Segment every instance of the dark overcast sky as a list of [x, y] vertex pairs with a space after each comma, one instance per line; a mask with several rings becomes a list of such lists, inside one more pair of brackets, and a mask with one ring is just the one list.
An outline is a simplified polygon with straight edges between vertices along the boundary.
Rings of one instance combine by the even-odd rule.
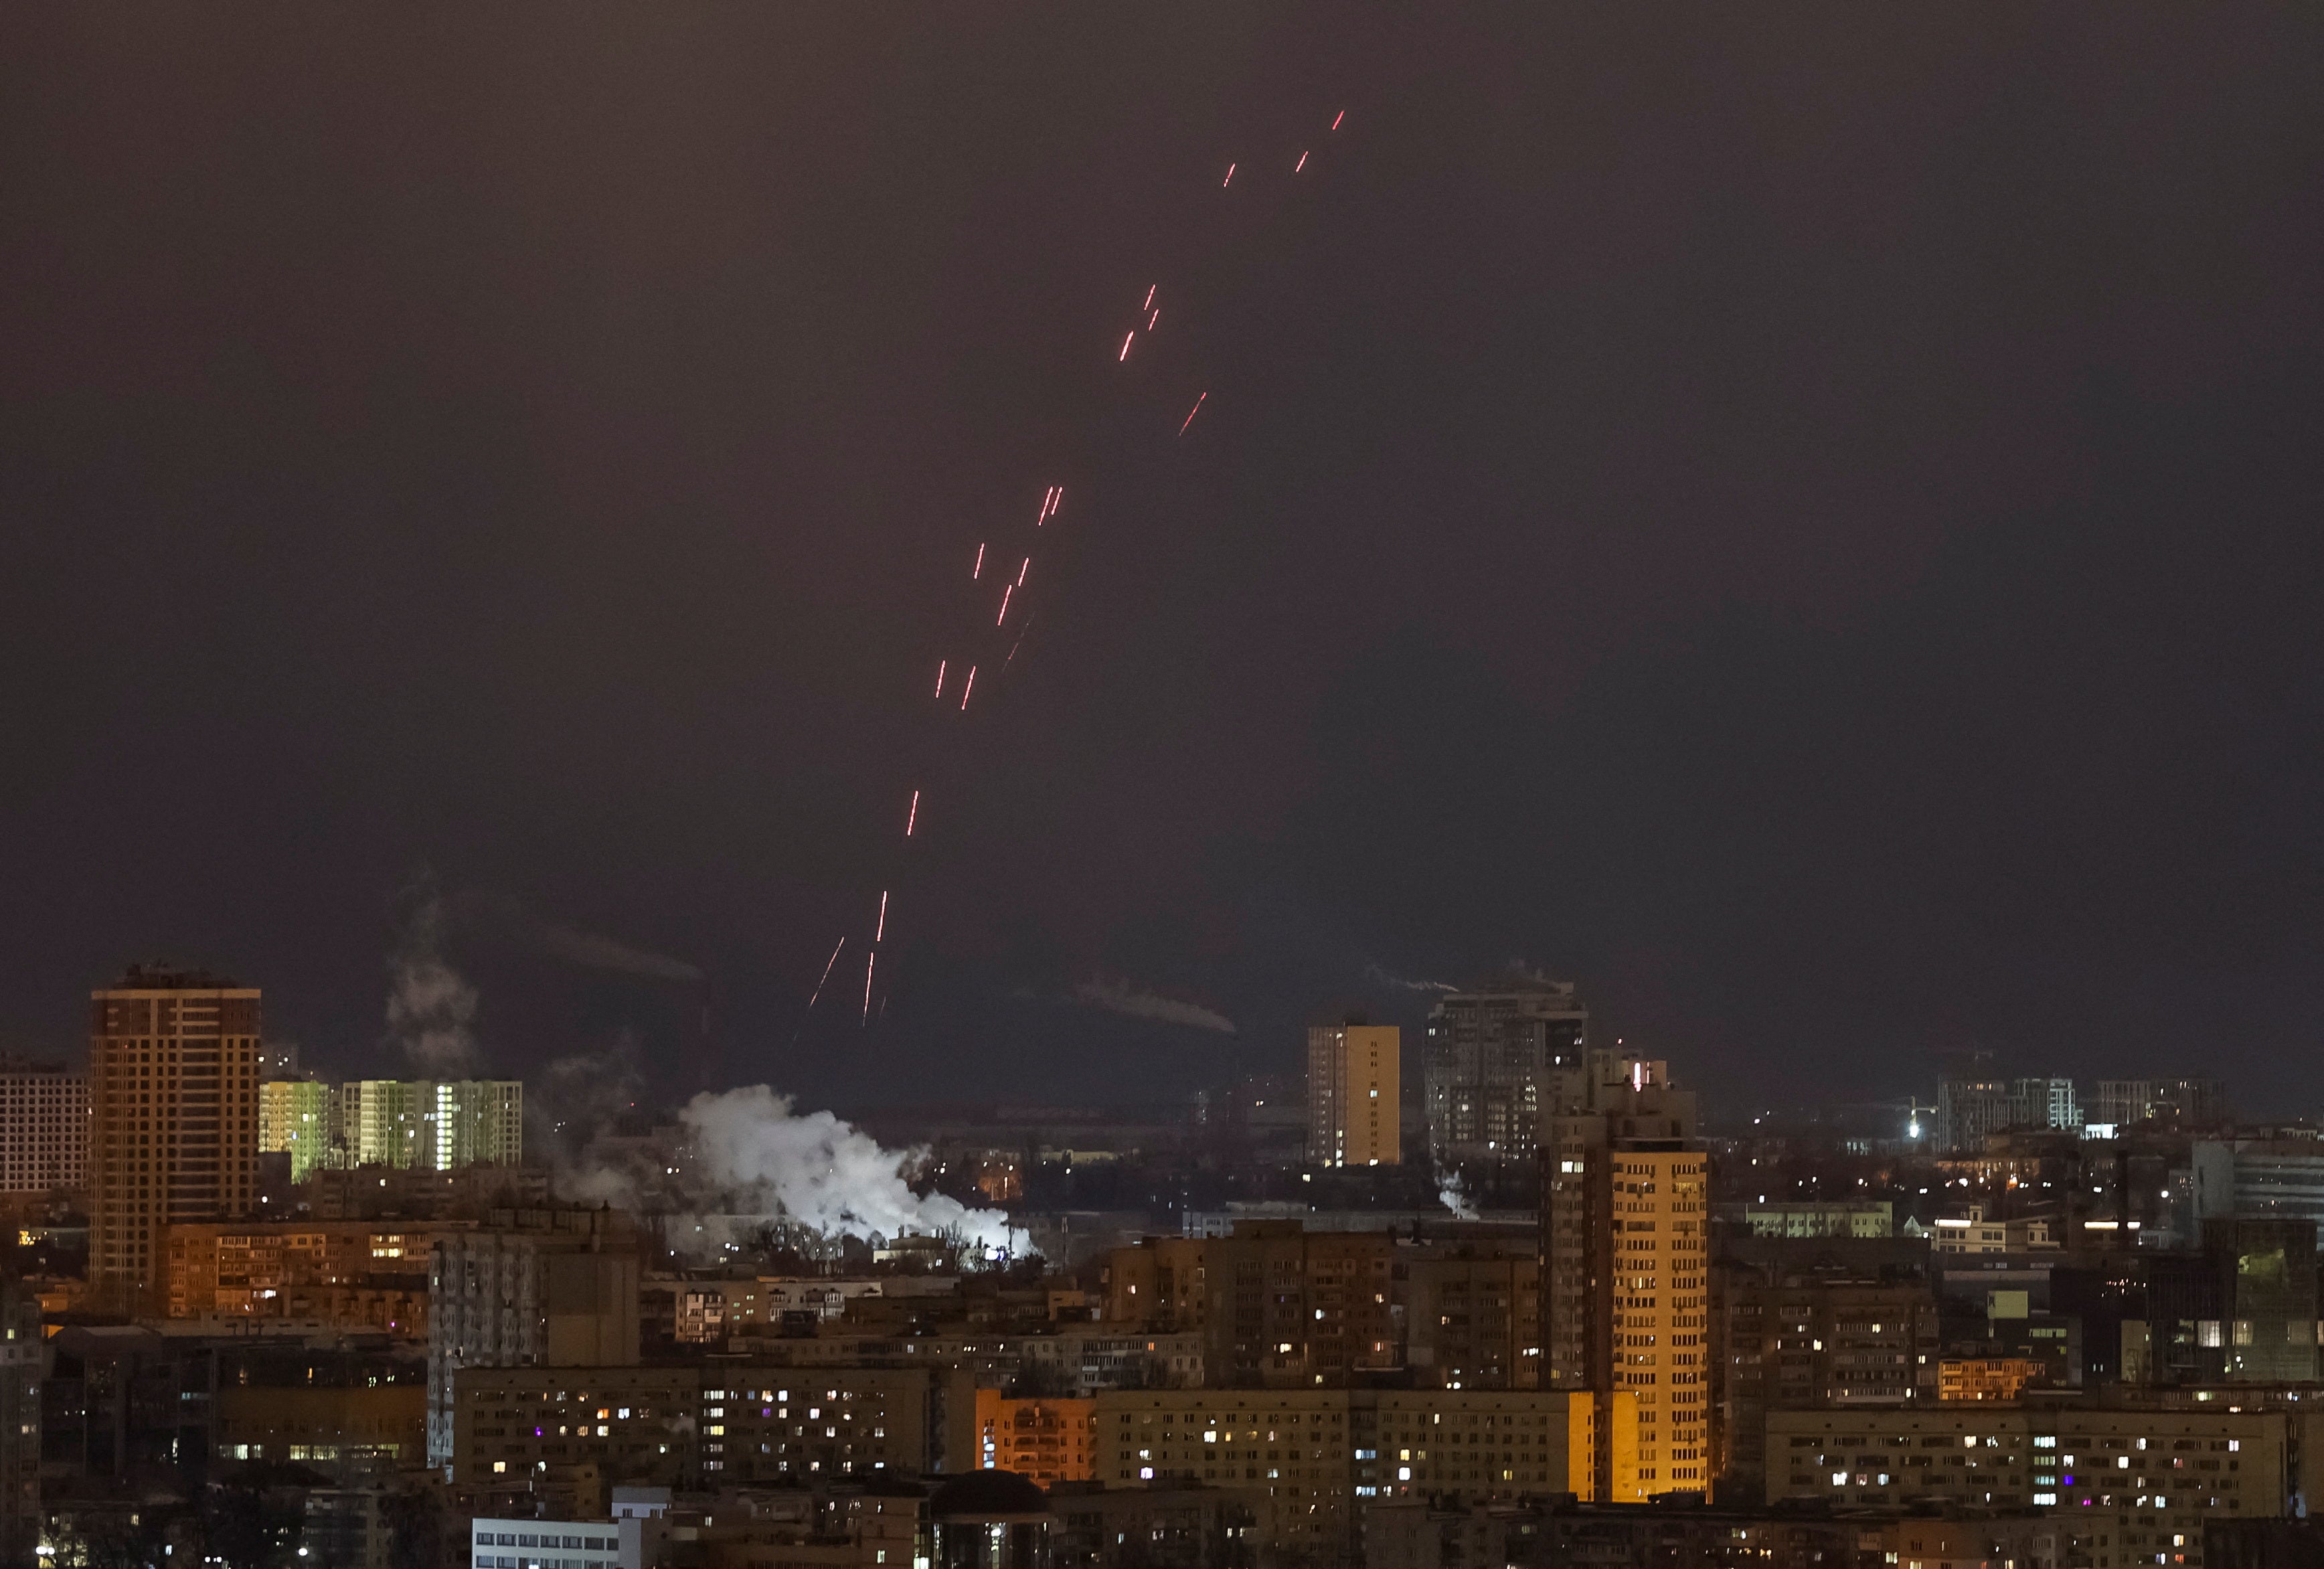
[[[0, 78], [0, 1040], [54, 1052], [78, 1035], [80, 994], [141, 955], [205, 960], [266, 987], [272, 1027], [333, 1067], [378, 1073], [388, 963], [422, 876], [433, 877], [501, 1071], [629, 1036], [672, 1089], [757, 1078], [840, 1101], [1151, 1094], [1294, 1061], [1301, 1023], [1326, 1005], [1417, 1020], [1416, 980], [1461, 980], [1516, 957], [1582, 981], [1618, 1030], [1732, 1096], [1902, 1092], [1962, 1045], [2077, 1074], [2214, 1068], [2264, 1110], [2324, 1099], [2319, 361], [2324, 16], [2312, 8], [881, 7], [558, 5], [302, 9], [62, 6], [17, 15]], [[1032, 631], [973, 725], [938, 723], [925, 685], [988, 608], [962, 581], [975, 540], [1010, 536], [1057, 480], [1070, 495], [1031, 581]], [[884, 1019], [863, 1031], [853, 969], [789, 1045], [825, 955], [896, 886]], [[1070, 1001], [1090, 983], [1226, 1015], [1233, 1036]], [[684, 959], [702, 983], [620, 975], [549, 928]], [[1138, 296], [1159, 281], [1162, 331], [1126, 368], [1111, 357]], [[931, 791], [916, 863], [891, 843], [912, 785]]]

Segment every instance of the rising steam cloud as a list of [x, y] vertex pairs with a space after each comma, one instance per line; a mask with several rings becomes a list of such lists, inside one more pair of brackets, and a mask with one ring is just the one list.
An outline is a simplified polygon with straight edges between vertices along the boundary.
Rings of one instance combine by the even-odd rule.
[[601, 1163], [567, 1173], [564, 1186], [576, 1197], [636, 1205], [649, 1190], [659, 1190], [659, 1204], [678, 1213], [669, 1238], [675, 1248], [715, 1251], [739, 1228], [779, 1224], [801, 1227], [822, 1235], [870, 1241], [911, 1234], [949, 1238], [986, 1256], [1002, 1252], [1020, 1258], [1033, 1251], [1028, 1235], [1001, 1211], [970, 1207], [946, 1195], [915, 1194], [906, 1177], [927, 1151], [886, 1149], [869, 1135], [827, 1111], [798, 1115], [790, 1099], [762, 1084], [696, 1096], [679, 1113], [687, 1145], [670, 1168], [622, 1170]]
[[477, 1004], [476, 993], [444, 957], [445, 912], [441, 900], [430, 891], [417, 905], [392, 966], [386, 1013], [389, 1038], [401, 1047], [413, 1068], [423, 1077], [458, 1078], [474, 1076], [478, 1057], [472, 1029]]

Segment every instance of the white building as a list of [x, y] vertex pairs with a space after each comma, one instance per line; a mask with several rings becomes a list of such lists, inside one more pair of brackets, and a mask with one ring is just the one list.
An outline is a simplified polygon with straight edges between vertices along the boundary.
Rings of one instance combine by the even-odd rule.
[[475, 1518], [472, 1522], [473, 1569], [643, 1569], [643, 1520], [638, 1518], [590, 1521]]

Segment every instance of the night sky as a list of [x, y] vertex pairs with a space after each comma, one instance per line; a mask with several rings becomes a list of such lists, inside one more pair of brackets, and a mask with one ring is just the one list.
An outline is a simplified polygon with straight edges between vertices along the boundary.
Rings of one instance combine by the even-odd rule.
[[[390, 966], [430, 901], [494, 1072], [613, 1048], [669, 1092], [761, 1080], [842, 1105], [982, 1097], [1131, 1101], [1291, 1064], [1321, 1009], [1417, 1023], [1428, 993], [1517, 959], [1580, 981], [1613, 1030], [1738, 1102], [1926, 1091], [1937, 1051], [1988, 1046], [2031, 1072], [2221, 1071], [2247, 1111], [2312, 1110], [2324, 1096], [2324, 12], [2302, 8], [559, 5], [44, 9], [14, 16], [0, 97], [0, 1045], [77, 1051], [84, 993], [136, 957], [206, 962], [266, 988], [271, 1028], [331, 1070], [382, 1074]], [[965, 716], [928, 701], [935, 660], [991, 615], [968, 560], [979, 539], [1018, 539], [1054, 483], [1017, 661]], [[880, 888], [896, 891], [875, 1022], [862, 1028], [861, 949]], [[1112, 355], [1152, 283], [1163, 320], [1127, 365]], [[802, 1033], [806, 996], [843, 935], [850, 955]], [[912, 856], [895, 842], [911, 789], [928, 791]]]

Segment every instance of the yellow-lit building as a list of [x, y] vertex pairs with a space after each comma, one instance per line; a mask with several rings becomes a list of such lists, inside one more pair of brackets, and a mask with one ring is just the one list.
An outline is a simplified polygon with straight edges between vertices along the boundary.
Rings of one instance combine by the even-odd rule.
[[1983, 1358], [1943, 1359], [1939, 1363], [1938, 1391], [1941, 1401], [1986, 1401], [2014, 1402], [2027, 1385], [2040, 1379], [2046, 1370], [2040, 1360], [2015, 1357]]
[[1084, 1481], [1092, 1479], [1095, 1402], [1093, 1398], [1016, 1398], [988, 1388], [976, 1391], [977, 1469], [1016, 1472], [1045, 1488], [1060, 1481]]
[[1712, 1476], [1710, 1341], [1707, 1285], [1709, 1215], [1708, 1157], [1693, 1138], [1693, 1096], [1670, 1084], [1665, 1063], [1594, 1052], [1587, 1082], [1570, 1089], [1565, 1107], [1549, 1120], [1544, 1159], [1546, 1273], [1543, 1285], [1544, 1345], [1552, 1387], [1630, 1394], [1637, 1407], [1636, 1478], [1625, 1492], [1611, 1452], [1600, 1451], [1596, 1469], [1600, 1493], [1617, 1501], [1637, 1501], [1665, 1491], [1708, 1491]]
[[90, 1131], [91, 1292], [105, 1311], [143, 1308], [151, 1302], [161, 1272], [165, 1230], [173, 1223], [233, 1219], [248, 1214], [256, 1185], [257, 1079], [262, 992], [206, 974], [133, 965], [117, 985], [91, 992]]
[[1329, 1166], [1394, 1165], [1400, 1162], [1401, 1137], [1399, 1115], [1399, 1030], [1394, 1027], [1351, 1023], [1311, 1027], [1308, 1040], [1309, 1158], [1312, 1164]]
[[234, 1318], [318, 1320], [350, 1330], [366, 1330], [423, 1342], [429, 1334], [429, 1273], [433, 1246], [441, 1238], [474, 1228], [466, 1223], [245, 1222], [180, 1224], [168, 1231], [158, 1296], [161, 1310], [171, 1319]]
[[292, 1182], [304, 1182], [312, 1169], [327, 1164], [331, 1101], [330, 1086], [318, 1082], [300, 1080], [280, 1080], [263, 1083], [259, 1093], [259, 1151], [290, 1154]]

